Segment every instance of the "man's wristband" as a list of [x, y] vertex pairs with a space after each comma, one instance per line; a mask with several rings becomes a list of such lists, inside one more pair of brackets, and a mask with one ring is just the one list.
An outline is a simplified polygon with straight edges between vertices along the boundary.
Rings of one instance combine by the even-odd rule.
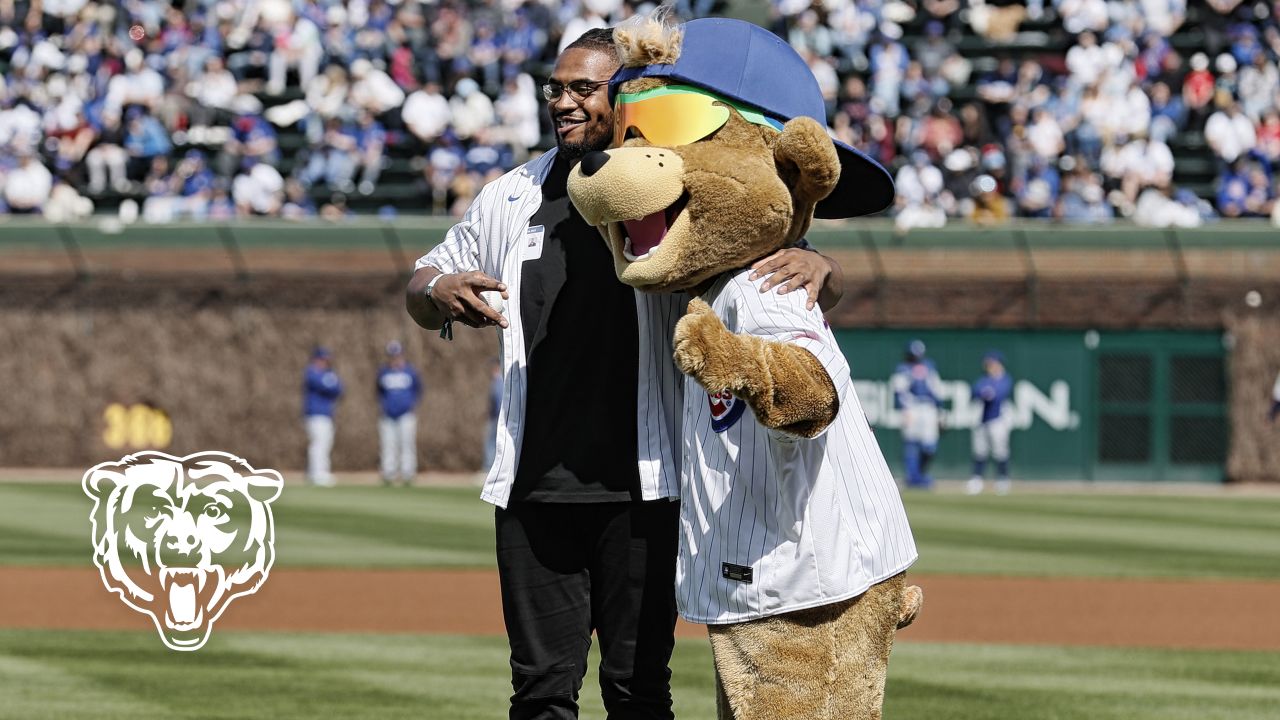
[[430, 280], [425, 287], [423, 293], [426, 298], [431, 299], [433, 289], [436, 283], [443, 277], [443, 273], [439, 273]]

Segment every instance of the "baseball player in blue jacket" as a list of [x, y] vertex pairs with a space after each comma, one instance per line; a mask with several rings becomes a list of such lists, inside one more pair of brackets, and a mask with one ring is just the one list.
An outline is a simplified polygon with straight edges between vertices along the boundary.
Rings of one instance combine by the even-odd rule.
[[900, 363], [891, 378], [891, 385], [894, 395], [894, 407], [901, 413], [901, 431], [903, 443], [904, 461], [907, 477], [906, 486], [916, 488], [931, 488], [933, 481], [927, 472], [928, 465], [936, 453], [939, 439], [939, 408], [942, 401], [943, 387], [934, 363], [925, 357], [926, 349], [923, 341], [916, 339], [907, 344], [905, 361]]
[[342, 384], [337, 374], [332, 368], [332, 355], [328, 348], [316, 346], [304, 374], [303, 395], [305, 426], [308, 439], [307, 480], [310, 484], [321, 486], [332, 486], [335, 482], [330, 470], [330, 457], [334, 436], [333, 416], [336, 403], [342, 392]]
[[406, 360], [400, 342], [392, 341], [386, 346], [387, 362], [379, 368], [377, 379], [377, 391], [381, 412], [379, 420], [380, 455], [380, 470], [383, 483], [389, 485], [398, 480], [407, 485], [411, 484], [416, 475], [417, 458], [415, 409], [421, 397], [422, 387], [418, 373]]
[[966, 487], [968, 494], [980, 494], [984, 486], [986, 465], [989, 460], [994, 461], [996, 468], [995, 489], [998, 494], [1007, 494], [1011, 487], [1009, 472], [1010, 444], [1009, 440], [1012, 428], [1012, 418], [1007, 406], [1013, 391], [1013, 381], [1006, 371], [1004, 356], [999, 350], [990, 350], [982, 358], [984, 374], [972, 384], [972, 400], [982, 403], [982, 415], [979, 423], [974, 427], [972, 436], [973, 474]]

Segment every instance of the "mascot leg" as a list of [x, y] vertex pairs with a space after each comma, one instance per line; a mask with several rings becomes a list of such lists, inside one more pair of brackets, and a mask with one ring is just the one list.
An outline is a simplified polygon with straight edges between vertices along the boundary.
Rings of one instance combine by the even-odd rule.
[[913, 620], [922, 599], [918, 588], [906, 588], [903, 573], [877, 584], [855, 599], [733, 625], [709, 626], [717, 679], [717, 703], [719, 720], [878, 720], [881, 716], [888, 661], [896, 628]]

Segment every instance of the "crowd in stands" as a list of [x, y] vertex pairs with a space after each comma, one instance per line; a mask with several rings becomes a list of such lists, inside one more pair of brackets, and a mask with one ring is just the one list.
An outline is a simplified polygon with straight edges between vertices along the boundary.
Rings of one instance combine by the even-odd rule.
[[[73, 218], [121, 198], [149, 221], [265, 216], [342, 218], [352, 213], [348, 202], [365, 197], [385, 212], [459, 213], [483, 184], [553, 143], [536, 89], [561, 48], [588, 28], [610, 25], [652, 5], [604, 0], [0, 0], [0, 211]], [[1141, 224], [1191, 226], [1220, 217], [1280, 217], [1276, 200], [1280, 137], [1280, 1], [1271, 0], [1111, 0], [827, 0], [771, 0], [770, 28], [800, 51], [820, 84], [834, 134], [889, 166], [896, 180], [898, 227], [939, 226], [959, 217], [986, 224], [1021, 217], [1101, 224], [1128, 217]], [[1213, 158], [1213, 181], [1192, 189], [1176, 185], [1173, 144], [1180, 142]], [[688, 18], [726, 10], [724, 0], [678, 0], [677, 17]], [[383, 177], [402, 158], [411, 192], [384, 198]]]

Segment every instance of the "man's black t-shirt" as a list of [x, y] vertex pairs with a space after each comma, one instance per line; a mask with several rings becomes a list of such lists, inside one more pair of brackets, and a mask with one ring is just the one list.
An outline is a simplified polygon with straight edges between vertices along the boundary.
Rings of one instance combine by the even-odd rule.
[[542, 204], [528, 224], [544, 228], [541, 256], [523, 261], [519, 302], [528, 364], [524, 433], [512, 496], [512, 501], [567, 502], [599, 502], [639, 500], [636, 392], [639, 354], [635, 291], [617, 280], [611, 254], [596, 229], [586, 224], [572, 205], [567, 193], [568, 162], [557, 158], [542, 187]]

